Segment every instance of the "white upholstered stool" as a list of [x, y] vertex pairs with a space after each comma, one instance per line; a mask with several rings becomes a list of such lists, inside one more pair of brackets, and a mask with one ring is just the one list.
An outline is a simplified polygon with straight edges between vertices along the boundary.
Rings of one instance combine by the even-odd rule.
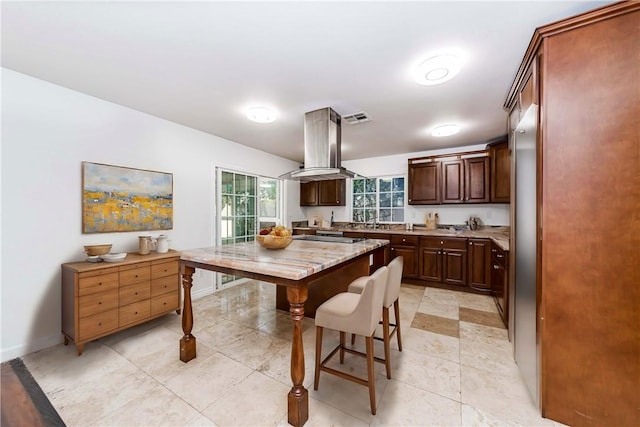
[[[389, 271], [383, 304], [382, 318], [384, 350], [385, 355], [384, 360], [375, 358], [376, 361], [385, 363], [387, 378], [391, 380], [390, 355], [390, 340], [395, 333], [397, 339], [399, 351], [402, 351], [402, 347], [400, 323], [399, 297], [403, 268], [403, 256], [397, 256], [387, 266]], [[349, 285], [348, 292], [355, 293], [361, 293], [365, 285], [364, 278], [358, 278]], [[389, 308], [394, 305], [395, 324], [390, 324]], [[352, 345], [355, 340], [355, 335], [352, 335], [351, 339]], [[391, 325], [394, 328], [390, 331]], [[379, 339], [377, 336], [373, 338]]]
[[[318, 390], [320, 370], [369, 387], [371, 412], [374, 416], [376, 412], [373, 343], [373, 335], [381, 316], [381, 310], [387, 283], [388, 268], [383, 266], [371, 275], [356, 279], [363, 281], [363, 289], [361, 294], [345, 292], [338, 294], [321, 304], [316, 311], [315, 317], [316, 333], [316, 348], [315, 367], [314, 390]], [[367, 380], [363, 379], [338, 370], [326, 367], [326, 363], [340, 350], [340, 363], [344, 363], [344, 352], [354, 352], [350, 349], [345, 348], [345, 339], [346, 333], [365, 336], [366, 342]], [[323, 327], [340, 331], [340, 343], [325, 359], [321, 361]]]

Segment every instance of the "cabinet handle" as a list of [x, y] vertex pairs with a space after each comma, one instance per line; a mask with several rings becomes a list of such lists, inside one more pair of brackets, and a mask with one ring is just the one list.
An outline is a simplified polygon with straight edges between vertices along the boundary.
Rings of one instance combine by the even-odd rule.
[[395, 248], [391, 248], [391, 251], [395, 251]]
[[99, 300], [98, 305], [102, 305], [102, 301], [100, 301]]
[[440, 244], [443, 245], [443, 241], [441, 241]]
[[138, 295], [138, 292], [135, 292], [135, 295]]
[[491, 249], [492, 254], [493, 253], [496, 253], [498, 251], [495, 249]]
[[472, 246], [473, 244], [473, 242], [469, 241], [469, 245]]
[[500, 254], [499, 255], [498, 253], [497, 258], [503, 258], [504, 256]]
[[404, 238], [401, 240], [404, 242], [406, 242], [406, 239]]
[[493, 267], [493, 268], [497, 270], [498, 268], [499, 270], [499, 266], [494, 264]]
[[133, 314], [137, 315], [139, 313], [137, 311]]
[[102, 326], [102, 323], [100, 322], [99, 321], [98, 326]]

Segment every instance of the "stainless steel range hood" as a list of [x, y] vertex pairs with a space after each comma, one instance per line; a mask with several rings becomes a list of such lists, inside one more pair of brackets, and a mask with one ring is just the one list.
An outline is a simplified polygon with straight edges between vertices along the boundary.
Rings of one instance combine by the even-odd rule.
[[283, 174], [279, 178], [297, 180], [303, 182], [350, 178], [354, 178], [357, 175], [341, 166], [341, 117], [332, 108], [325, 108], [305, 113], [304, 124], [304, 168]]

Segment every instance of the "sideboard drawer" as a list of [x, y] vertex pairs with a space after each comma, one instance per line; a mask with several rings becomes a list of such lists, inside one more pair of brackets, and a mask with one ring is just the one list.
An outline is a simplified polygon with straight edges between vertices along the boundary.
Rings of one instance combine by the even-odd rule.
[[81, 296], [114, 289], [117, 289], [119, 277], [116, 269], [110, 269], [110, 273], [92, 276], [79, 277], [78, 282], [78, 295]]
[[176, 291], [175, 293], [166, 294], [151, 298], [151, 316], [153, 316], [170, 311], [174, 310], [178, 310], [180, 307], [179, 295]]
[[151, 280], [151, 297], [154, 297], [163, 294], [171, 292], [177, 292], [179, 288], [179, 275], [174, 275], [170, 276], [167, 276]]
[[107, 333], [118, 328], [118, 312], [117, 308], [112, 310], [95, 314], [79, 319], [79, 340], [82, 341], [89, 340]]
[[150, 267], [149, 265], [141, 267], [135, 268], [122, 271], [119, 272], [120, 286], [125, 286], [137, 283], [148, 281], [150, 278]]
[[164, 263], [154, 264], [151, 267], [151, 277], [156, 278], [173, 275], [177, 275], [179, 270], [179, 263], [178, 260]]
[[119, 326], [121, 327], [132, 323], [136, 323], [148, 318], [150, 315], [150, 300], [146, 300], [119, 307]]
[[119, 292], [119, 306], [123, 306], [139, 301], [150, 298], [150, 286], [148, 282], [145, 282], [132, 285], [120, 287]]
[[79, 305], [78, 314], [80, 318], [86, 317], [93, 314], [102, 312], [117, 308], [118, 306], [118, 293], [114, 289], [109, 291], [95, 293], [79, 297]]

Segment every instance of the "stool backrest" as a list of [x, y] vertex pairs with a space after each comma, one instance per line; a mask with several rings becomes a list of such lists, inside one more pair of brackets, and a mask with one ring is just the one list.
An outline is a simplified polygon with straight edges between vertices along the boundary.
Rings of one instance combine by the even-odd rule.
[[388, 279], [388, 268], [385, 265], [374, 272], [367, 281], [361, 295], [356, 311], [363, 313], [363, 317], [357, 316], [364, 322], [368, 322], [369, 335], [373, 334], [377, 325], [381, 318], [384, 297]]
[[387, 267], [389, 271], [384, 301], [384, 307], [389, 307], [398, 299], [401, 285], [404, 261], [402, 256], [397, 256], [389, 263]]

